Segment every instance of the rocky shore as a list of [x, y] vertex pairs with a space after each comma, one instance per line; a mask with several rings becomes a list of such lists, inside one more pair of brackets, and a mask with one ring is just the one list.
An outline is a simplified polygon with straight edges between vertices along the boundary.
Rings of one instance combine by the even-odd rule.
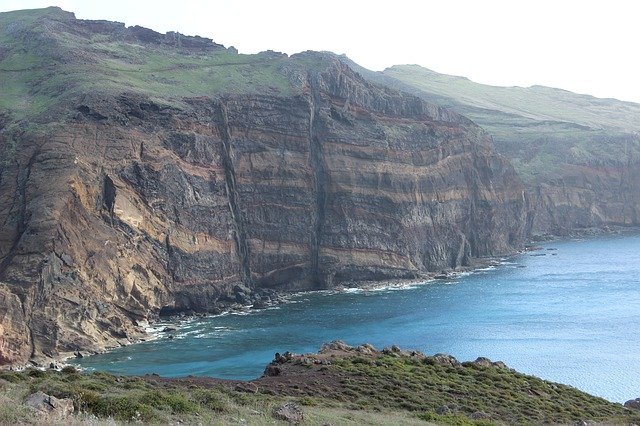
[[[0, 370], [5, 369], [21, 371], [29, 367], [63, 369], [69, 359], [78, 358], [104, 353], [117, 348], [160, 338], [173, 339], [180, 330], [183, 322], [195, 318], [212, 318], [233, 313], [251, 313], [288, 303], [290, 299], [308, 292], [262, 289], [255, 291], [245, 286], [237, 285], [231, 295], [221, 299], [209, 312], [196, 312], [191, 310], [181, 311], [165, 310], [154, 320], [145, 324], [142, 328], [143, 332], [136, 338], [131, 338], [114, 347], [108, 347], [101, 351], [90, 351], [80, 348], [72, 352], [61, 353], [58, 357], [42, 362], [33, 359], [25, 364], [0, 366]], [[473, 266], [461, 267], [454, 270], [444, 270], [437, 272], [425, 274], [419, 279], [401, 279], [377, 281], [351, 281], [330, 290], [315, 290], [326, 292], [341, 292], [356, 289], [364, 291], [373, 291], [386, 288], [402, 288], [415, 285], [426, 285], [443, 280], [454, 280], [462, 274], [471, 273], [476, 270], [492, 266], [496, 267], [502, 264], [502, 258], [486, 258], [482, 259], [474, 259]], [[538, 246], [530, 245], [522, 252], [538, 250]]]

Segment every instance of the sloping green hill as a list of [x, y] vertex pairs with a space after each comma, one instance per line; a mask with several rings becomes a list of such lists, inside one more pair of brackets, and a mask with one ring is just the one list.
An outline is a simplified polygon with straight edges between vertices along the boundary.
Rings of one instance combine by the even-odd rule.
[[560, 173], [565, 164], [592, 166], [597, 165], [615, 165], [640, 158], [640, 104], [577, 94], [564, 90], [541, 86], [523, 87], [502, 87], [479, 84], [466, 78], [441, 74], [416, 65], [400, 65], [389, 68], [382, 72], [382, 81], [397, 88], [410, 91], [436, 103], [447, 106], [467, 116], [485, 128], [493, 135], [496, 146], [500, 152], [511, 158], [519, 172], [527, 182], [546, 181], [550, 175]]
[[179, 102], [183, 97], [216, 95], [222, 93], [254, 93], [287, 95], [294, 89], [288, 75], [296, 72], [297, 63], [288, 59], [286, 55], [270, 52], [253, 55], [243, 55], [201, 37], [189, 37], [176, 33], [159, 34], [141, 27], [127, 27], [119, 23], [104, 21], [77, 21], [73, 14], [54, 7], [44, 9], [0, 13], [0, 110], [17, 118], [34, 117], [49, 110], [70, 97], [88, 93], [95, 95], [123, 92], [143, 93], [153, 99], [161, 99], [166, 103]]
[[[417, 65], [399, 65], [386, 69], [383, 73], [425, 92], [451, 99], [453, 105], [468, 108], [471, 115], [489, 123], [487, 115], [492, 110], [499, 116], [501, 112], [508, 116], [515, 116], [540, 122], [563, 122], [585, 126], [594, 129], [613, 129], [625, 131], [640, 131], [640, 104], [620, 101], [613, 99], [602, 99], [587, 95], [582, 95], [564, 90], [541, 86], [523, 87], [503, 87], [480, 84], [463, 77], [440, 74]], [[479, 112], [485, 110], [485, 115]]]

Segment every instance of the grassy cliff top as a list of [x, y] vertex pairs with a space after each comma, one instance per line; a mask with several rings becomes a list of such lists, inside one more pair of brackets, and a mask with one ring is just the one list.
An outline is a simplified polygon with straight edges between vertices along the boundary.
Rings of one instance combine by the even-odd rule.
[[[417, 65], [397, 65], [382, 71], [386, 75], [392, 77], [419, 90], [449, 99], [452, 105], [483, 110], [488, 114], [492, 112], [515, 116], [540, 122], [563, 122], [599, 130], [640, 131], [640, 104], [610, 99], [603, 99], [587, 95], [583, 95], [560, 89], [542, 86], [520, 87], [502, 87], [476, 83], [466, 78], [438, 73]], [[479, 110], [475, 115], [487, 121], [486, 115], [481, 115]]]
[[268, 52], [252, 55], [242, 55], [232, 48], [226, 48], [205, 38], [184, 36], [178, 33], [161, 34], [141, 27], [127, 27], [117, 22], [79, 20], [72, 14], [55, 7], [0, 13], [0, 110], [17, 118], [37, 115], [70, 98], [90, 94], [116, 94], [127, 91], [141, 94], [170, 103], [179, 103], [184, 97], [214, 96], [224, 93], [254, 93], [288, 95], [297, 89], [296, 82], [292, 76], [307, 64], [304, 59], [292, 60], [283, 54]]

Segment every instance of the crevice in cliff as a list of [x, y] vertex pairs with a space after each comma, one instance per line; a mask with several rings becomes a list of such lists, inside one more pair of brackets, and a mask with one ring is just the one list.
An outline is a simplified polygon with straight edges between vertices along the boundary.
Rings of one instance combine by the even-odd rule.
[[103, 198], [103, 205], [111, 216], [113, 215], [114, 211], [115, 202], [116, 194], [116, 187], [112, 179], [107, 175], [105, 175], [104, 178], [102, 200]]
[[464, 172], [465, 179], [470, 196], [469, 197], [469, 209], [468, 218], [463, 227], [464, 231], [463, 235], [466, 234], [467, 242], [469, 244], [470, 254], [473, 257], [480, 257], [480, 249], [481, 239], [479, 235], [479, 227], [477, 222], [479, 211], [478, 207], [479, 201], [479, 195], [480, 189], [478, 184], [479, 180], [478, 172], [479, 168], [478, 161], [478, 152], [475, 146], [472, 153], [472, 168]]
[[317, 83], [313, 76], [309, 73], [308, 80], [310, 89], [309, 104], [309, 162], [314, 175], [314, 188], [316, 196], [314, 213], [313, 218], [313, 230], [311, 236], [311, 278], [315, 283], [315, 287], [324, 287], [325, 280], [320, 275], [320, 250], [322, 242], [322, 236], [324, 228], [327, 199], [327, 188], [328, 180], [323, 153], [322, 143], [319, 137], [319, 124], [317, 120], [316, 115], [319, 109], [317, 102], [319, 98]]
[[16, 253], [17, 247], [27, 229], [27, 215], [26, 204], [27, 206], [26, 189], [32, 168], [39, 151], [35, 150], [27, 162], [23, 173], [16, 173], [16, 190], [19, 201], [19, 208], [17, 222], [16, 236], [7, 254], [0, 262], [0, 280], [5, 279], [5, 273]]
[[222, 143], [221, 158], [225, 176], [225, 186], [229, 202], [229, 206], [234, 228], [234, 239], [238, 258], [240, 265], [240, 277], [242, 282], [250, 287], [252, 283], [249, 259], [250, 254], [248, 244], [246, 240], [246, 232], [240, 208], [238, 202], [235, 172], [231, 154], [231, 136], [226, 105], [220, 101], [218, 108], [218, 129], [221, 136]]

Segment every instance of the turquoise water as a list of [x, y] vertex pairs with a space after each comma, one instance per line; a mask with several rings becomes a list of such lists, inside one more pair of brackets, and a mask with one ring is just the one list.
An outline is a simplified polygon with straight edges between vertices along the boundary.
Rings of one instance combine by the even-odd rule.
[[452, 354], [462, 361], [482, 356], [504, 361], [512, 368], [547, 379], [568, 384], [613, 401], [623, 401], [640, 396], [640, 235], [547, 243], [544, 250], [507, 259], [500, 267], [476, 272], [449, 282], [433, 282], [401, 289], [391, 288], [375, 291], [303, 294], [293, 298], [292, 303], [246, 315], [228, 315], [184, 322], [173, 340], [163, 338], [115, 350], [110, 353], [81, 359], [81, 366], [125, 374], [157, 373], [164, 376], [206, 375], [234, 379], [251, 379], [259, 376], [275, 352], [315, 352], [323, 342], [341, 339], [353, 345], [368, 342], [380, 348], [394, 344], [431, 354], [441, 352]]

